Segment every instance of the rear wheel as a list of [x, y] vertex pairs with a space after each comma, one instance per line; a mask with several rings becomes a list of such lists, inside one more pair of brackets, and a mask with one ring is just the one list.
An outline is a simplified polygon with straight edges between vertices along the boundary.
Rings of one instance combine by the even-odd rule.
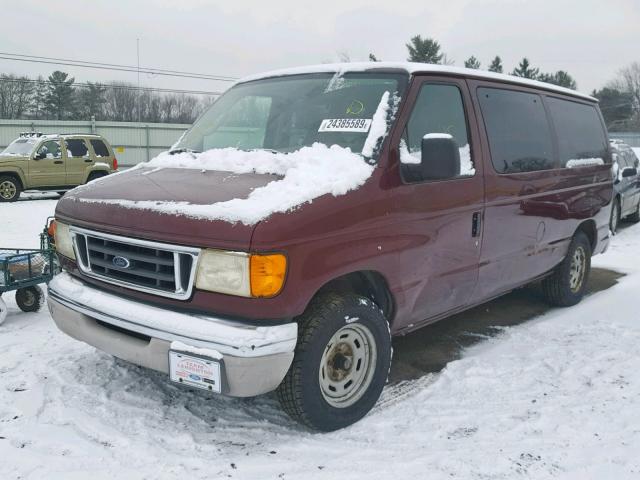
[[15, 177], [8, 175], [2, 175], [0, 178], [0, 202], [12, 202], [17, 201], [20, 195], [21, 191], [21, 184], [17, 181]]
[[569, 250], [565, 258], [554, 270], [551, 275], [544, 279], [542, 283], [543, 294], [551, 304], [562, 307], [575, 305], [581, 300], [585, 293], [591, 266], [591, 245], [588, 238], [583, 232], [579, 231], [574, 236], [569, 247]]
[[294, 419], [314, 429], [325, 431], [337, 430], [357, 421], [367, 414], [377, 401], [386, 382], [391, 362], [391, 340], [388, 323], [378, 306], [367, 298], [352, 294], [345, 295], [327, 294], [314, 300], [299, 322], [299, 335], [293, 363], [277, 391], [278, 398], [284, 410]]
[[610, 219], [610, 230], [615, 236], [620, 220], [621, 208], [620, 201], [617, 197], [613, 202]]
[[18, 289], [15, 295], [17, 305], [24, 312], [38, 312], [44, 303], [44, 291], [37, 285]]

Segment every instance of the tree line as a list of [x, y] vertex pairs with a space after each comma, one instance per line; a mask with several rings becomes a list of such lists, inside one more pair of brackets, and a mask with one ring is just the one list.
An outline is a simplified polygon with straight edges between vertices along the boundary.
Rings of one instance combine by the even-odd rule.
[[[614, 131], [640, 131], [640, 62], [635, 62], [618, 72], [617, 76], [600, 90], [594, 90], [591, 95], [599, 100], [601, 111], [608, 129]], [[424, 38], [420, 35], [415, 35], [406, 45], [408, 52], [408, 61], [444, 65], [453, 65], [453, 61], [443, 52], [440, 43], [432, 38]], [[527, 57], [523, 57], [517, 66], [509, 73], [515, 76], [532, 79], [557, 85], [571, 89], [577, 89], [577, 84], [575, 80], [567, 71], [561, 70], [554, 72], [541, 72], [539, 68], [533, 66]], [[490, 62], [487, 71], [499, 73], [505, 73], [501, 57], [497, 54]], [[463, 62], [466, 68], [481, 69], [482, 65], [479, 59], [473, 55]], [[379, 61], [375, 54], [369, 53], [369, 61]]]
[[9, 74], [0, 74], [0, 118], [11, 119], [87, 120], [93, 117], [97, 120], [161, 123], [192, 123], [212, 101], [211, 97], [184, 93], [162, 93], [147, 89], [139, 89], [132, 84], [124, 82], [90, 83], [76, 84], [75, 78], [62, 71], [55, 71], [45, 79], [41, 76], [35, 79]]

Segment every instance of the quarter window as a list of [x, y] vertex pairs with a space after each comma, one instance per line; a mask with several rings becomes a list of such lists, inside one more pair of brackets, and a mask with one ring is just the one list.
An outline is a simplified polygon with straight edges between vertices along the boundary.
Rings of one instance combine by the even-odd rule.
[[478, 96], [489, 140], [492, 162], [497, 172], [502, 173], [513, 173], [545, 170], [554, 168], [553, 147], [550, 128], [540, 95], [510, 90], [491, 88], [478, 88]]
[[[432, 179], [472, 176], [476, 173], [472, 159], [462, 95], [458, 87], [453, 85], [439, 84], [425, 84], [420, 90], [410, 117], [405, 128], [400, 147], [400, 155], [402, 175], [407, 182], [417, 182]], [[430, 165], [422, 165], [422, 142], [426, 135], [436, 139], [452, 139], [459, 155], [459, 161], [454, 165], [441, 165], [443, 169], [454, 174], [439, 176]], [[429, 158], [425, 156], [425, 162], [429, 162]]]
[[94, 152], [97, 157], [109, 157], [110, 155], [109, 151], [106, 145], [102, 140], [92, 139], [90, 141], [93, 148]]
[[83, 157], [88, 156], [88, 148], [84, 140], [80, 139], [66, 139], [65, 142], [68, 157]]
[[560, 164], [561, 167], [570, 167], [574, 165], [580, 165], [590, 161], [595, 164], [609, 162], [608, 147], [606, 135], [595, 106], [549, 97], [547, 103], [557, 135]]

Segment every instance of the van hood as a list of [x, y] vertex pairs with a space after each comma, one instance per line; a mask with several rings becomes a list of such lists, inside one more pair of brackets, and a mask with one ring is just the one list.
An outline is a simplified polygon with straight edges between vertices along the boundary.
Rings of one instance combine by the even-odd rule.
[[[136, 168], [104, 177], [70, 191], [61, 199], [56, 208], [56, 217], [71, 224], [122, 235], [193, 246], [221, 248], [248, 249], [254, 226], [190, 216], [183, 214], [159, 211], [144, 207], [151, 204], [160, 205], [187, 204], [205, 209], [213, 204], [247, 197], [252, 191], [280, 178], [275, 175], [248, 173], [238, 174], [222, 171], [175, 168]], [[132, 204], [140, 207], [131, 208]]]

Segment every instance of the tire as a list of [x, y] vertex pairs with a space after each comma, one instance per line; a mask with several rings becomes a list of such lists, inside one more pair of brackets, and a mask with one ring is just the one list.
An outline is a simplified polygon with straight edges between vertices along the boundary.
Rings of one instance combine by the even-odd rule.
[[634, 213], [630, 214], [627, 218], [628, 222], [636, 223], [640, 222], [640, 202], [639, 202]]
[[38, 285], [18, 289], [15, 295], [16, 303], [21, 310], [25, 312], [36, 312], [40, 310], [44, 303], [44, 292]]
[[7, 310], [8, 312], [7, 306], [3, 299], [0, 296], [0, 325], [2, 325], [6, 319], [7, 315]]
[[20, 196], [22, 189], [20, 182], [13, 176], [9, 175], [0, 175], [0, 202], [13, 202], [17, 201]]
[[557, 266], [549, 276], [542, 281], [542, 290], [545, 297], [548, 302], [555, 306], [565, 307], [572, 306], [580, 302], [584, 295], [588, 281], [591, 264], [591, 245], [588, 238], [583, 232], [579, 231], [574, 236], [569, 247], [568, 253], [562, 262]]
[[615, 198], [612, 206], [610, 218], [610, 230], [614, 236], [617, 233], [617, 229], [620, 222], [621, 207], [619, 198]]
[[91, 172], [88, 177], [86, 183], [88, 183], [96, 179], [103, 177], [107, 175], [105, 172]]
[[353, 294], [341, 295], [331, 293], [316, 297], [299, 320], [298, 342], [291, 367], [277, 390], [277, 395], [283, 409], [295, 420], [315, 430], [331, 431], [343, 428], [354, 423], [366, 415], [376, 403], [387, 380], [392, 356], [391, 337], [387, 320], [377, 305], [367, 298]]

